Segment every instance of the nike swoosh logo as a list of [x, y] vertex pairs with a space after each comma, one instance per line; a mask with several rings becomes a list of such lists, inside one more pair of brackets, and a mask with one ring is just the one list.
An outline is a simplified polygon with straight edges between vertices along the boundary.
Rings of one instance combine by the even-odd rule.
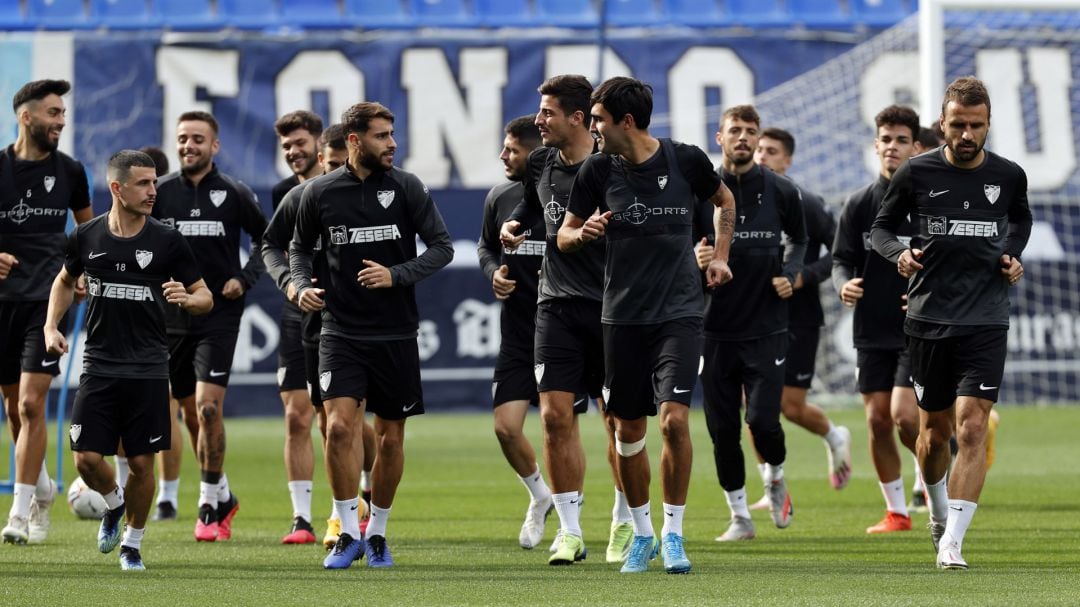
[[674, 513], [665, 511], [665, 514], [670, 517], [673, 517], [674, 515]]
[[942, 195], [949, 192], [951, 190], [945, 190], [938, 192], [931, 190], [928, 195], [932, 198]]
[[574, 499], [576, 500], [570, 500], [569, 504], [576, 504], [578, 500]]
[[107, 254], [107, 252], [94, 253], [92, 252], [88, 254], [89, 259], [95, 259], [99, 257], [103, 256]]
[[158, 442], [162, 437], [162, 435], [158, 435], [160, 436], [153, 437], [149, 439], [149, 443], [153, 444], [154, 443]]
[[776, 359], [774, 362], [776, 366], [780, 366], [783, 365], [786, 360], [786, 356], [785, 358]]
[[349, 507], [351, 511], [356, 511], [358, 509], [358, 505], [356, 506]]
[[48, 367], [57, 364], [58, 360], [48, 361], [44, 360], [40, 363], [42, 367]]
[[573, 408], [577, 408], [580, 405], [585, 402], [586, 398], [583, 398], [578, 400], [573, 403]]
[[675, 392], [673, 393], [679, 394], [686, 393], [691, 391], [691, 389], [681, 389], [677, 387], [675, 387], [673, 391]]
[[211, 370], [208, 374], [212, 377], [220, 377], [228, 374], [228, 371], [223, 372]]
[[811, 378], [813, 374], [811, 373], [808, 373], [804, 374], [797, 374], [796, 377], [799, 381], [803, 381]]
[[958, 507], [950, 506], [950, 509], [962, 512], [963, 510], [963, 508], [962, 507]]
[[987, 386], [983, 383], [980, 383], [979, 388], [980, 390], [987, 391], [997, 389], [997, 386]]
[[414, 401], [414, 402], [408, 405], [403, 407], [403, 412], [407, 413], [411, 411], [418, 403], [418, 401]]

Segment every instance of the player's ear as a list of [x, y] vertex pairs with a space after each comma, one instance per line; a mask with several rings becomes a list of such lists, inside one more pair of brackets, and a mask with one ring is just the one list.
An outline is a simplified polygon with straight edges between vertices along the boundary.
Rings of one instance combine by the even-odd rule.
[[109, 188], [111, 193], [114, 197], [118, 197], [120, 193], [121, 183], [115, 180], [109, 180]]

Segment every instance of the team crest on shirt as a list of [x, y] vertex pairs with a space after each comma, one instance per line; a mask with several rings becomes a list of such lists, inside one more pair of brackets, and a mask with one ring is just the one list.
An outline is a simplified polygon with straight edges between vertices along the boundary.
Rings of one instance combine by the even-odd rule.
[[55, 176], [45, 176], [43, 181], [44, 187], [47, 193], [51, 191], [55, 184]]
[[153, 256], [153, 252], [145, 250], [136, 250], [135, 254], [136, 256], [136, 260], [140, 268], [144, 269], [151, 263]]
[[660, 190], [664, 190], [668, 182], [668, 175], [657, 176], [658, 187], [659, 185]]
[[336, 245], [342, 245], [347, 244], [348, 240], [347, 230], [346, 226], [343, 225], [339, 226], [330, 226], [329, 228], [331, 244]]
[[1000, 185], [994, 185], [984, 184], [984, 193], [990, 204], [994, 204], [998, 200], [1000, 193]]
[[81, 435], [82, 428], [81, 424], [72, 424], [69, 429], [69, 435], [72, 442], [77, 444], [79, 439]]
[[395, 197], [395, 193], [394, 189], [389, 191], [377, 191], [377, 200], [385, 210], [391, 205]]
[[92, 277], [87, 277], [87, 290], [89, 295], [97, 297], [101, 295], [101, 282], [100, 278]]
[[321, 390], [325, 392], [329, 389], [331, 382], [332, 375], [331, 371], [327, 371], [320, 374], [319, 379], [319, 383]]
[[227, 190], [210, 190], [209, 195], [211, 201], [215, 207], [220, 207], [226, 199], [227, 195]]

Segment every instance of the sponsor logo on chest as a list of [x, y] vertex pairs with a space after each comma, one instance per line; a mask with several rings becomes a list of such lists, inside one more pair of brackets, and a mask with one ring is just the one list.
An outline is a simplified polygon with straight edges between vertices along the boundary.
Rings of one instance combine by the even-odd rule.
[[111, 299], [134, 301], [153, 301], [153, 294], [148, 286], [142, 285], [135, 285], [120, 283], [103, 282], [100, 278], [90, 277], [87, 281], [87, 289], [90, 296]]
[[961, 220], [950, 220], [946, 217], [936, 216], [928, 218], [927, 230], [930, 235], [946, 235], [972, 237], [997, 237], [999, 233], [997, 222], [991, 221]]
[[359, 228], [352, 228], [342, 225], [329, 227], [330, 241], [331, 245], [361, 244], [401, 239], [402, 235], [396, 224], [383, 225]]
[[[181, 220], [175, 222], [177, 228], [184, 236], [191, 237], [224, 237], [226, 233], [223, 222], [219, 221], [195, 221]], [[170, 223], [171, 219], [165, 223]]]

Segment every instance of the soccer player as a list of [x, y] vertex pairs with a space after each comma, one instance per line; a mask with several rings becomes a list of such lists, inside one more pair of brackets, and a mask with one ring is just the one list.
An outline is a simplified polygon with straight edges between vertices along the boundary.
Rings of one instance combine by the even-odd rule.
[[[1009, 318], [1009, 288], [1020, 280], [1024, 272], [1019, 258], [1031, 233], [1032, 217], [1027, 200], [1027, 179], [1022, 167], [983, 148], [990, 126], [990, 97], [983, 83], [972, 76], [954, 79], [943, 96], [940, 121], [946, 143], [939, 150], [910, 159], [894, 175], [870, 234], [874, 250], [895, 264], [900, 275], [909, 280], [907, 317], [903, 328], [909, 339], [913, 383], [921, 414], [917, 448], [926, 486], [930, 512], [929, 529], [937, 553], [936, 564], [942, 569], [967, 569], [962, 553], [963, 539], [974, 515], [985, 478], [988, 418], [1003, 379]], [[896, 229], [910, 214], [919, 240], [907, 245], [897, 238]], [[959, 448], [945, 487], [950, 459], [949, 440], [955, 431]]]
[[[808, 240], [803, 269], [796, 275], [793, 294], [789, 300], [789, 345], [785, 365], [784, 385], [781, 398], [781, 409], [785, 418], [809, 431], [822, 437], [827, 447], [829, 479], [833, 488], [839, 490], [847, 486], [851, 473], [851, 435], [848, 428], [834, 425], [821, 408], [807, 401], [807, 393], [813, 379], [817, 349], [824, 318], [818, 285], [830, 278], [832, 259], [829, 250], [834, 242], [836, 223], [823, 198], [800, 187]], [[773, 127], [762, 130], [753, 160], [784, 177], [791, 165], [795, 150], [795, 139], [788, 131]], [[750, 508], [768, 508], [768, 495]], [[765, 464], [759, 461], [759, 468], [764, 476]]]
[[600, 152], [586, 160], [577, 175], [558, 240], [559, 249], [567, 253], [605, 236], [606, 250], [602, 315], [605, 359], [604, 407], [614, 417], [618, 470], [633, 518], [634, 540], [621, 572], [643, 573], [660, 548], [650, 516], [650, 464], [645, 446], [648, 417], [659, 413], [663, 445], [661, 452], [664, 522], [661, 534], [665, 572], [687, 574], [692, 566], [684, 550], [682, 526], [693, 456], [689, 427], [689, 409], [701, 346], [701, 277], [694, 263], [692, 230], [697, 200], [708, 200], [716, 209], [717, 246], [708, 270], [710, 285], [728, 281], [732, 276], [726, 264], [736, 205], [701, 149], [650, 136], [648, 129], [652, 111], [652, 87], [633, 78], [617, 77], [603, 82], [591, 95], [591, 131], [597, 139]]
[[285, 160], [293, 174], [274, 185], [271, 192], [272, 207], [275, 211], [286, 193], [296, 186], [323, 173], [322, 168], [318, 160], [318, 140], [323, 128], [322, 119], [315, 113], [305, 110], [297, 110], [286, 114], [275, 122], [274, 126]]
[[[49, 351], [57, 357], [70, 349], [59, 325], [74, 300], [77, 276], [86, 276], [88, 297], [87, 332], [83, 371], [73, 407], [69, 436], [77, 471], [89, 487], [102, 494], [109, 509], [100, 523], [97, 549], [108, 554], [120, 543], [121, 570], [143, 570], [141, 544], [154, 493], [154, 453], [170, 446], [168, 346], [165, 323], [165, 308], [175, 306], [190, 314], [206, 314], [214, 304], [212, 296], [201, 276], [190, 246], [177, 231], [149, 217], [155, 202], [155, 165], [149, 156], [135, 150], [123, 150], [111, 156], [106, 169], [112, 204], [110, 211], [78, 227], [68, 239], [65, 262], [52, 284], [43, 338]], [[105, 456], [115, 454], [119, 443], [123, 443], [131, 470], [126, 486], [119, 486]], [[126, 512], [126, 530], [120, 523]]]
[[[369, 567], [390, 567], [394, 563], [385, 537], [387, 521], [404, 466], [404, 426], [407, 418], [424, 412], [416, 337], [419, 321], [413, 285], [450, 263], [453, 255], [452, 241], [426, 187], [418, 178], [393, 166], [395, 149], [392, 111], [376, 102], [355, 103], [341, 116], [348, 147], [348, 165], [314, 180], [303, 191], [289, 254], [290, 269], [300, 308], [306, 312], [323, 311], [319, 353], [319, 383], [326, 415], [326, 467], [342, 531], [335, 546], [324, 562], [325, 569], [346, 569], [365, 552]], [[375, 413], [376, 453], [372, 475], [371, 517], [365, 537], [361, 536], [356, 512], [359, 506], [357, 452], [364, 446], [355, 439], [355, 419], [367, 409]], [[327, 272], [319, 275], [319, 287], [312, 284], [314, 246], [321, 239]], [[428, 248], [417, 256], [416, 237], [420, 237]]]
[[[69, 92], [71, 84], [63, 80], [40, 80], [27, 83], [14, 94], [13, 107], [18, 123], [17, 141], [0, 151], [0, 387], [15, 449], [14, 497], [6, 526], [2, 530], [3, 541], [15, 544], [44, 542], [50, 526], [49, 512], [57, 492], [55, 483], [48, 475], [46, 461], [47, 436], [45, 403], [51, 381], [59, 372], [59, 357], [46, 351], [42, 330], [46, 317], [49, 284], [41, 278], [54, 276], [62, 264], [68, 208], [79, 225], [93, 218], [86, 172], [80, 163], [56, 149], [65, 123], [65, 105], [61, 97]], [[58, 318], [58, 325], [62, 330], [67, 323]]]
[[[560, 525], [548, 562], [552, 565], [568, 565], [587, 557], [580, 522], [585, 463], [577, 416], [586, 403], [578, 394], [600, 398], [603, 379], [603, 347], [601, 309], [604, 249], [601, 243], [591, 244], [572, 256], [560, 251], [555, 243], [575, 177], [584, 160], [593, 154], [595, 143], [589, 131], [592, 85], [581, 75], [560, 75], [547, 79], [538, 89], [541, 95], [536, 121], [544, 146], [529, 154], [524, 179], [524, 199], [499, 232], [503, 246], [514, 250], [526, 237], [517, 233], [522, 225], [531, 226], [543, 219], [546, 229], [546, 245], [538, 296], [534, 358], [544, 438], [544, 455]], [[622, 562], [628, 553], [633, 535], [631, 516], [616, 470], [613, 420], [605, 414], [604, 421], [609, 440], [607, 456], [615, 483], [615, 501], [605, 557], [608, 562]]]
[[[773, 522], [779, 529], [790, 525], [793, 510], [782, 467], [787, 453], [780, 419], [782, 390], [788, 349], [788, 301], [803, 267], [807, 237], [799, 189], [790, 181], [752, 162], [759, 138], [760, 117], [752, 105], [739, 105], [725, 110], [715, 139], [723, 150], [722, 179], [735, 198], [735, 225], [730, 257], [734, 281], [712, 289], [706, 298], [702, 378], [706, 419], [712, 441], [716, 470], [731, 512], [731, 524], [716, 541], [748, 540], [756, 536], [746, 500], [744, 456], [740, 444], [742, 422], [739, 415], [746, 395], [746, 418], [757, 450], [765, 462], [764, 485]], [[712, 209], [702, 204], [697, 219], [698, 232], [710, 237]]]
[[[911, 530], [911, 517], [906, 505], [900, 454], [896, 442], [897, 433], [902, 444], [913, 453], [918, 432], [918, 414], [910, 378], [911, 372], [903, 331], [906, 282], [896, 272], [892, 264], [869, 248], [869, 231], [889, 185], [899, 167], [919, 151], [914, 135], [919, 132], [919, 118], [915, 110], [893, 104], [877, 114], [874, 144], [879, 161], [879, 171], [875, 181], [849, 195], [842, 211], [833, 248], [833, 282], [844, 306], [854, 307], [853, 338], [857, 353], [856, 382], [863, 401], [869, 433], [869, 450], [886, 506], [885, 518], [865, 530], [872, 534]], [[907, 240], [913, 233], [910, 224], [906, 224], [897, 231]]]
[[[228, 540], [231, 536], [231, 522], [238, 509], [238, 502], [223, 471], [225, 452], [225, 430], [222, 412], [246, 292], [252, 288], [264, 269], [257, 248], [267, 223], [253, 192], [243, 183], [219, 171], [213, 161], [220, 148], [218, 123], [210, 113], [193, 110], [180, 115], [177, 126], [177, 148], [181, 169], [160, 180], [152, 216], [175, 227], [190, 241], [201, 272], [214, 296], [214, 310], [204, 317], [190, 318], [186, 313], [170, 314], [170, 378], [172, 394], [180, 403], [185, 417], [197, 416], [199, 424], [197, 453], [200, 469], [199, 511], [194, 534], [197, 541]], [[251, 237], [253, 253], [242, 267], [239, 252], [241, 229]]]
[[491, 283], [496, 298], [502, 302], [500, 318], [501, 341], [493, 379], [494, 429], [503, 454], [529, 493], [530, 501], [519, 535], [519, 545], [526, 549], [533, 549], [543, 538], [546, 520], [554, 508], [550, 490], [540, 471], [534, 449], [522, 430], [529, 405], [539, 406], [533, 366], [536, 303], [540, 270], [546, 244], [546, 233], [542, 218], [525, 229], [526, 240], [512, 252], [502, 246], [499, 236], [500, 229], [523, 198], [523, 181], [528, 155], [542, 142], [533, 114], [511, 120], [506, 126], [503, 147], [500, 156], [508, 182], [493, 187], [485, 199], [481, 234], [477, 250], [482, 271]]

